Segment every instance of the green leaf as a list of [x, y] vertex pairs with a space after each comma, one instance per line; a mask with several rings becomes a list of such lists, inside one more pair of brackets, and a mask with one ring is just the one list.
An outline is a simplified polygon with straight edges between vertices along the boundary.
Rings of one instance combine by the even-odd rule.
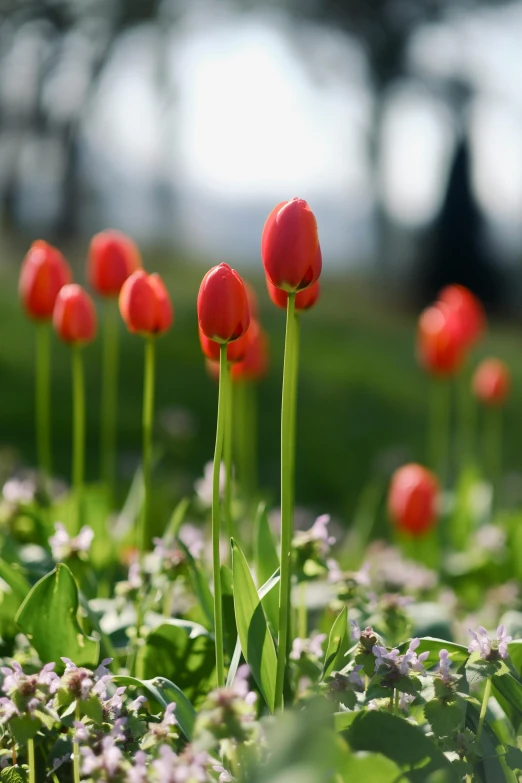
[[200, 697], [215, 686], [215, 647], [213, 639], [203, 626], [183, 620], [171, 620], [161, 624], [148, 635], [144, 644], [138, 652], [136, 668], [139, 679], [149, 680], [161, 675], [175, 682], [191, 702], [196, 703]]
[[56, 568], [37, 582], [28, 594], [19, 610], [15, 619], [19, 627], [27, 636], [43, 663], [55, 661], [57, 672], [64, 669], [61, 657], [68, 657], [78, 666], [96, 667], [99, 659], [99, 642], [85, 634], [78, 621], [77, 615], [79, 602], [77, 585], [68, 567], [60, 563]]
[[236, 542], [232, 539], [232, 563], [234, 590], [234, 603], [237, 628], [243, 654], [250, 668], [254, 678], [270, 710], [274, 710], [277, 661], [275, 647], [257, 591], [245, 557]]
[[11, 589], [14, 596], [18, 599], [19, 603], [23, 601], [30, 589], [30, 585], [19, 567], [15, 564], [10, 564], [4, 560], [0, 559], [0, 577]]
[[506, 761], [511, 770], [515, 770], [522, 771], [522, 751], [520, 748], [508, 745], [506, 747]]
[[[258, 584], [265, 584], [279, 568], [279, 560], [274, 539], [269, 525], [266, 504], [260, 503], [256, 519], [256, 535], [255, 564]], [[275, 591], [263, 598], [263, 607], [273, 633], [277, 634], [279, 621], [278, 596]]]
[[337, 661], [338, 655], [342, 648], [343, 642], [346, 636], [347, 630], [347, 607], [345, 606], [337, 617], [332, 626], [329, 637], [321, 679], [327, 677], [334, 669]]
[[334, 726], [336, 731], [341, 732], [348, 728], [356, 717], [358, 713], [353, 711], [341, 711], [333, 714], [334, 722]]
[[169, 703], [175, 702], [176, 707], [174, 714], [179, 726], [186, 738], [190, 741], [192, 737], [196, 713], [190, 701], [179, 687], [164, 677], [158, 677], [148, 680], [143, 680], [139, 678], [125, 675], [116, 675], [111, 679], [117, 685], [133, 686], [144, 691], [153, 702], [159, 705], [164, 710]]
[[489, 661], [482, 658], [479, 652], [473, 652], [470, 656], [465, 667], [466, 679], [470, 685], [479, 683], [495, 675], [501, 675], [508, 674], [509, 670], [506, 664], [503, 660], [497, 660]]
[[457, 701], [452, 702], [448, 702], [438, 699], [434, 699], [426, 704], [424, 708], [424, 714], [427, 721], [431, 724], [434, 734], [438, 737], [446, 737], [451, 735], [459, 729], [464, 724], [466, 707], [465, 703]]
[[352, 749], [358, 751], [368, 751], [380, 753], [393, 761], [400, 766], [404, 765], [415, 769], [411, 772], [405, 773], [405, 777], [411, 780], [427, 780], [430, 774], [439, 770], [445, 771], [445, 781], [459, 781], [459, 777], [444, 754], [433, 743], [420, 728], [399, 717], [384, 712], [369, 711], [358, 714], [345, 734]]
[[492, 681], [494, 687], [502, 696], [515, 710], [518, 716], [518, 720], [522, 719], [522, 685], [509, 671], [502, 674], [497, 674], [493, 676]]
[[182, 498], [175, 508], [173, 512], [163, 538], [167, 543], [169, 540], [176, 539], [180, 527], [183, 522], [191, 502], [191, 498]]
[[[504, 748], [490, 724], [488, 715], [489, 709], [484, 723], [480, 741], [480, 748], [483, 758], [474, 765], [474, 775], [473, 779], [485, 783], [493, 781], [500, 783], [516, 783], [516, 779], [507, 767], [503, 758]], [[479, 721], [479, 708], [476, 703], [470, 700], [467, 705], [466, 724], [476, 735]]]
[[0, 779], [1, 783], [27, 783], [28, 779], [28, 770], [19, 766], [11, 766], [3, 769], [0, 773]]
[[233, 656], [237, 639], [237, 633], [235, 619], [233, 592], [233, 578], [231, 568], [225, 564], [221, 564], [222, 607], [223, 621], [224, 648], [227, 656], [231, 658]]
[[511, 661], [520, 677], [522, 674], [522, 639], [518, 639], [513, 641], [508, 644], [508, 653]]

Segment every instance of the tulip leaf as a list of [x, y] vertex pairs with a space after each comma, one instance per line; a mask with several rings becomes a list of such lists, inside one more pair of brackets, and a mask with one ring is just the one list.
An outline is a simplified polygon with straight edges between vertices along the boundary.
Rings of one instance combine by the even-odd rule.
[[[445, 649], [448, 651], [451, 662], [457, 667], [464, 663], [469, 657], [469, 653], [467, 647], [442, 639], [430, 637], [421, 637], [420, 643], [415, 652], [418, 654], [428, 651], [429, 655], [425, 662], [425, 667], [429, 668], [439, 663], [439, 656], [440, 650]], [[406, 652], [410, 642], [405, 642], [398, 647], [401, 653]]]
[[99, 642], [85, 634], [77, 618], [79, 602], [78, 589], [72, 573], [66, 565], [60, 563], [55, 569], [37, 582], [26, 597], [17, 613], [15, 621], [34, 647], [43, 663], [55, 662], [57, 671], [63, 669], [62, 656], [70, 658], [77, 666], [95, 667], [99, 659]]
[[[263, 502], [259, 507], [256, 522], [256, 555], [255, 562], [258, 584], [264, 585], [279, 567], [279, 560], [274, 540], [269, 525], [266, 506]], [[278, 631], [279, 616], [278, 611], [278, 596], [276, 591], [271, 591], [262, 599], [263, 607], [274, 634]]]
[[215, 647], [213, 639], [204, 627], [196, 623], [174, 619], [162, 623], [147, 636], [145, 643], [139, 650], [136, 667], [139, 678], [149, 680], [161, 674], [170, 680], [175, 681], [177, 685], [193, 703], [197, 703], [198, 699], [215, 686]]
[[237, 629], [243, 655], [249, 666], [253, 676], [270, 710], [274, 709], [277, 663], [275, 646], [269, 630], [263, 608], [245, 557], [236, 542], [232, 539], [232, 562], [235, 612]]
[[117, 685], [133, 686], [144, 691], [148, 698], [164, 710], [173, 701], [176, 705], [174, 713], [179, 726], [186, 738], [191, 741], [196, 715], [194, 708], [190, 701], [180, 688], [169, 680], [163, 677], [156, 677], [148, 680], [126, 675], [116, 675], [111, 680]]
[[329, 637], [322, 675], [322, 679], [328, 676], [333, 670], [342, 650], [343, 643], [345, 640], [347, 632], [347, 607], [345, 606], [337, 617], [332, 626]]

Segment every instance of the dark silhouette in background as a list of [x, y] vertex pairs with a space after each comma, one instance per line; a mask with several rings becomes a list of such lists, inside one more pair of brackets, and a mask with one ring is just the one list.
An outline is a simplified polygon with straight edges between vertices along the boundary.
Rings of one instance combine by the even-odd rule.
[[490, 310], [499, 310], [504, 303], [505, 293], [501, 273], [489, 250], [484, 221], [471, 186], [471, 159], [468, 139], [464, 135], [457, 144], [450, 169], [446, 193], [439, 215], [430, 232], [426, 262], [420, 265], [420, 275], [416, 285], [422, 304], [426, 304], [434, 300], [442, 287], [452, 283], [459, 283], [471, 289]]

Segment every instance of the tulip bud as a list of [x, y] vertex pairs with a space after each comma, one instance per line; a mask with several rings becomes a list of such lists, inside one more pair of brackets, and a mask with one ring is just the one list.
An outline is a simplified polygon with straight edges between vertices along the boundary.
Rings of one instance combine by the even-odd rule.
[[268, 367], [268, 338], [260, 326], [257, 321], [252, 321], [247, 333], [248, 339], [248, 344], [246, 354], [243, 360], [234, 364], [231, 369], [232, 379], [235, 381], [243, 380], [252, 381], [257, 381], [266, 375]]
[[149, 275], [142, 270], [137, 270], [125, 281], [121, 289], [119, 300], [120, 312], [125, 323], [130, 332], [150, 336], [163, 334], [170, 328], [173, 322], [173, 309], [169, 295], [159, 275], [155, 274]]
[[58, 294], [53, 313], [53, 325], [59, 337], [64, 341], [70, 343], [86, 343], [92, 341], [95, 337], [97, 324], [95, 307], [89, 294], [79, 284], [70, 284], [62, 287]]
[[37, 320], [46, 320], [52, 317], [55, 304], [58, 293], [63, 286], [70, 282], [72, 278], [70, 269], [63, 255], [54, 247], [42, 240], [36, 240], [31, 246], [23, 261], [19, 281], [19, 292], [24, 308], [30, 317]]
[[391, 519], [398, 529], [413, 536], [420, 536], [429, 531], [435, 524], [438, 510], [437, 506], [439, 486], [436, 476], [426, 468], [418, 464], [410, 463], [396, 470], [392, 477], [388, 497], [388, 509]]
[[459, 323], [463, 341], [466, 348], [470, 347], [478, 341], [485, 331], [486, 327], [486, 317], [483, 305], [480, 301], [470, 290], [463, 286], [459, 285], [451, 285], [446, 287], [440, 292], [439, 300], [456, 312], [459, 319]]
[[465, 347], [460, 326], [460, 318], [451, 308], [439, 302], [423, 311], [419, 319], [418, 330], [417, 351], [419, 360], [425, 369], [434, 374], [440, 376], [451, 375], [459, 369], [463, 360]]
[[495, 358], [489, 358], [481, 362], [477, 368], [472, 380], [472, 389], [476, 397], [485, 404], [491, 406], [500, 406], [505, 402], [509, 394], [511, 385], [509, 369], [503, 361]]
[[223, 263], [212, 268], [204, 277], [199, 290], [197, 304], [199, 328], [206, 337], [218, 343], [227, 343], [238, 339], [245, 333], [249, 326], [250, 318], [246, 289], [240, 276], [226, 264]]
[[[295, 299], [295, 311], [301, 312], [312, 308], [318, 300], [320, 293], [320, 283], [318, 281], [302, 291], [297, 292]], [[267, 287], [270, 298], [275, 305], [286, 310], [287, 306], [288, 292], [276, 287], [267, 279]]]
[[[232, 363], [242, 361], [246, 354], [249, 340], [248, 336], [253, 322], [251, 321], [249, 328], [241, 337], [234, 341], [227, 344], [227, 362]], [[220, 358], [220, 344], [206, 337], [200, 329], [198, 329], [200, 342], [203, 353], [208, 359], [215, 362], [219, 362]]]
[[316, 220], [306, 201], [294, 197], [291, 201], [279, 203], [271, 212], [265, 224], [262, 236], [261, 253], [266, 275], [273, 285], [288, 292], [298, 291], [306, 288], [318, 280], [322, 266], [322, 260], [318, 237]]
[[88, 259], [88, 274], [89, 282], [94, 291], [101, 296], [110, 297], [117, 297], [125, 280], [136, 270], [141, 267], [141, 259], [139, 251], [136, 245], [130, 237], [116, 230], [108, 229], [93, 236], [90, 245]]

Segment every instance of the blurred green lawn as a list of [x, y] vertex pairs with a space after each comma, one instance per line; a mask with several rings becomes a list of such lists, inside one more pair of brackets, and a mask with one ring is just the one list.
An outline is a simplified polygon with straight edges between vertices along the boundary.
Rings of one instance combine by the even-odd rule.
[[[386, 471], [403, 459], [425, 460], [429, 383], [414, 361], [415, 313], [405, 313], [381, 295], [375, 296], [370, 287], [347, 277], [324, 277], [322, 296], [315, 310], [302, 316], [297, 457], [297, 504], [340, 515], [348, 524], [364, 484], [377, 471]], [[157, 443], [162, 445], [163, 458], [156, 478], [173, 498], [187, 492], [213, 454], [217, 389], [206, 373], [197, 335], [196, 296], [205, 267], [150, 253], [144, 260], [149, 269], [163, 273], [175, 306], [175, 325], [169, 335], [158, 341], [157, 396]], [[34, 336], [32, 324], [22, 315], [17, 292], [18, 267], [10, 259], [0, 270], [0, 444], [15, 448], [22, 464], [34, 464], [33, 405]], [[259, 458], [261, 485], [277, 503], [279, 468], [279, 416], [285, 316], [269, 302], [260, 270], [241, 270], [258, 291], [262, 321], [271, 338], [271, 369], [259, 392]], [[119, 433], [121, 492], [138, 462], [140, 450], [143, 344], [140, 338], [127, 334], [121, 329], [122, 352], [120, 381]], [[506, 414], [506, 468], [519, 469], [522, 425], [517, 403], [522, 383], [520, 363], [520, 338], [514, 328], [493, 328], [476, 356], [495, 354], [509, 361], [514, 375], [514, 392]], [[53, 341], [53, 442], [56, 472], [67, 478], [70, 471], [70, 379], [67, 347]], [[100, 340], [85, 349], [87, 368], [87, 473], [94, 480], [98, 470], [98, 432], [100, 373]], [[194, 430], [169, 438], [160, 424], [162, 411], [169, 408], [190, 411]], [[78, 257], [74, 276], [82, 282], [83, 270]]]

